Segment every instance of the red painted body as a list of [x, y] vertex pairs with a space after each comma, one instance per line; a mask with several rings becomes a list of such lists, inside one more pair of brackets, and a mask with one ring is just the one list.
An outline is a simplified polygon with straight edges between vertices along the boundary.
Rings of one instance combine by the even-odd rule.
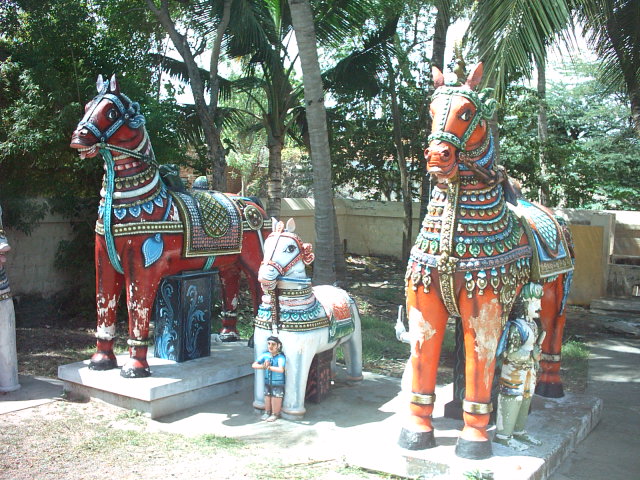
[[[162, 278], [185, 271], [202, 270], [208, 257], [184, 258], [183, 253], [183, 232], [176, 227], [174, 231], [161, 233], [162, 251], [161, 257], [146, 268], [142, 249], [143, 243], [153, 235], [149, 233], [115, 236], [114, 244], [123, 272], [119, 274], [109, 257], [104, 229], [104, 219], [99, 217], [96, 227], [95, 257], [96, 269], [97, 351], [91, 358], [90, 368], [101, 370], [118, 367], [113, 349], [117, 306], [124, 287], [129, 317], [129, 345], [130, 357], [122, 368], [122, 375], [128, 377], [142, 377], [150, 374], [147, 356], [149, 325], [157, 289]], [[111, 214], [112, 229], [164, 221], [163, 217], [177, 225], [180, 221], [184, 230], [185, 222], [175, 205], [168, 203], [169, 195], [159, 195], [164, 187], [156, 178], [157, 170], [150, 142], [146, 134], [143, 116], [141, 125], [125, 122], [108, 137], [97, 138], [122, 116], [134, 117], [136, 113], [131, 101], [120, 93], [114, 76], [109, 84], [99, 79], [98, 84], [99, 95], [85, 106], [85, 116], [73, 134], [70, 147], [78, 149], [82, 159], [95, 157], [99, 152], [99, 146], [109, 149], [114, 158], [115, 188], [112, 196], [113, 207], [127, 210], [131, 204], [146, 205], [150, 212], [142, 208], [137, 216], [127, 213], [122, 220]], [[240, 271], [245, 272], [252, 294], [255, 312], [259, 303], [259, 286], [257, 274], [262, 258], [262, 231], [244, 230], [240, 253], [216, 256], [213, 266], [219, 270], [223, 293], [224, 318], [221, 334], [237, 334], [236, 319]], [[256, 206], [264, 219], [264, 211], [254, 203], [244, 199], [239, 204]], [[127, 108], [126, 113], [116, 108], [118, 100]], [[110, 193], [103, 188], [101, 207]], [[113, 150], [114, 145], [127, 150]], [[269, 234], [270, 230], [264, 230], [265, 236]]]
[[[470, 75], [465, 86], [447, 87], [435, 95], [431, 107], [433, 123], [432, 139], [425, 153], [428, 171], [438, 180], [422, 229], [412, 253], [407, 274], [406, 302], [411, 342], [411, 357], [408, 365], [412, 391], [408, 419], [400, 438], [400, 445], [411, 450], [434, 447], [432, 417], [438, 364], [447, 321], [452, 314], [461, 318], [464, 335], [466, 389], [463, 407], [464, 426], [455, 453], [466, 458], [480, 459], [492, 455], [487, 429], [491, 408], [491, 388], [494, 375], [496, 347], [514, 298], [529, 278], [528, 260], [531, 255], [527, 238], [522, 227], [514, 226], [508, 243], [496, 242], [505, 251], [485, 253], [483, 236], [505, 234], [510, 231], [501, 222], [517, 222], [505, 205], [505, 193], [497, 172], [491, 165], [479, 173], [468, 165], [490, 157], [489, 128], [486, 119], [473, 119], [479, 112], [475, 103], [487, 102], [485, 97], [476, 95], [475, 90], [482, 76], [482, 66], [478, 65]], [[547, 334], [543, 346], [543, 353], [559, 355], [565, 316], [559, 314], [564, 291], [564, 274], [544, 284], [545, 297], [542, 304], [541, 323]], [[542, 362], [543, 372], [539, 382], [543, 390], [546, 383], [561, 385], [558, 373], [559, 363]], [[460, 267], [466, 259], [481, 259], [484, 263], [482, 268]], [[479, 250], [471, 253], [469, 245], [461, 245], [460, 235], [472, 240]], [[435, 88], [445, 85], [442, 73], [434, 68]], [[446, 232], [454, 229], [449, 247], [444, 247]], [[447, 274], [446, 260], [453, 257], [453, 270]], [[481, 221], [490, 226], [489, 230], [475, 230]], [[493, 267], [498, 273], [503, 265], [506, 274], [490, 274]], [[505, 263], [490, 265], [490, 261], [506, 258]], [[443, 292], [443, 285], [451, 291], [450, 296]], [[451, 311], [457, 307], [459, 315]]]

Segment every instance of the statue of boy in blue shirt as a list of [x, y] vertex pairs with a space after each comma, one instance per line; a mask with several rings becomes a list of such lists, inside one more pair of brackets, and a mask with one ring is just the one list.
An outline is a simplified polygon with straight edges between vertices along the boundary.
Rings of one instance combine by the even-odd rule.
[[278, 337], [274, 336], [270, 336], [267, 340], [267, 347], [268, 351], [264, 352], [251, 366], [255, 369], [260, 369], [264, 370], [264, 380], [265, 388], [264, 392], [265, 404], [265, 412], [261, 418], [269, 422], [273, 422], [280, 417], [284, 395], [285, 383], [285, 369], [286, 359], [282, 351], [282, 344]]

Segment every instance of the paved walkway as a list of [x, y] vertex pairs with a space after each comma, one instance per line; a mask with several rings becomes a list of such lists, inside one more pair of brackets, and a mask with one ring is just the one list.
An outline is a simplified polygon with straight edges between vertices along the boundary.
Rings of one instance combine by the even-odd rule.
[[638, 432], [640, 428], [640, 339], [626, 339], [617, 337], [590, 344], [589, 379], [586, 393], [601, 398], [604, 404], [601, 420], [597, 426], [550, 478], [552, 480], [627, 480], [640, 477], [640, 436]]

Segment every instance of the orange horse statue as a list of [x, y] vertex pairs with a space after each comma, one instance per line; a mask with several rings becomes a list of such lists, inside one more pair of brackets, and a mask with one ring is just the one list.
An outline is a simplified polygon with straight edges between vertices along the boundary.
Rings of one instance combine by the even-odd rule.
[[437, 180], [421, 229], [410, 255], [406, 278], [406, 302], [411, 350], [407, 373], [411, 381], [408, 418], [400, 434], [399, 446], [416, 450], [435, 446], [432, 418], [438, 363], [448, 318], [460, 318], [464, 334], [465, 371], [465, 390], [462, 402], [464, 425], [456, 446], [456, 454], [464, 458], [481, 459], [492, 455], [491, 443], [486, 431], [492, 409], [491, 394], [498, 341], [514, 301], [523, 285], [530, 280], [544, 283], [544, 294], [541, 316], [542, 327], [547, 333], [543, 346], [542, 373], [537, 390], [548, 396], [563, 396], [559, 374], [559, 357], [565, 318], [564, 307], [573, 269], [573, 257], [565, 230], [547, 209], [516, 196], [502, 168], [495, 165], [495, 150], [488, 123], [494, 112], [497, 101], [490, 98], [490, 90], [477, 91], [484, 70], [480, 63], [471, 72], [464, 85], [457, 87], [445, 85], [442, 72], [434, 67], [433, 74], [436, 89], [430, 106], [433, 124], [426, 155], [428, 172]]
[[85, 114], [72, 135], [71, 147], [77, 149], [82, 159], [92, 158], [101, 153], [105, 171], [96, 227], [95, 249], [97, 325], [97, 348], [88, 367], [95, 370], [106, 370], [118, 367], [113, 349], [115, 334], [117, 305], [124, 286], [129, 317], [129, 358], [122, 367], [121, 375], [128, 378], [149, 376], [151, 372], [146, 358], [149, 341], [149, 323], [158, 286], [162, 278], [184, 271], [218, 269], [223, 289], [222, 340], [229, 341], [240, 339], [236, 327], [240, 270], [244, 271], [253, 295], [254, 311], [258, 308], [260, 291], [257, 274], [262, 258], [263, 239], [271, 230], [263, 209], [248, 199], [203, 189], [193, 189], [188, 193], [178, 181], [171, 191], [162, 179], [145, 126], [145, 118], [140, 112], [140, 105], [121, 93], [115, 74], [110, 80], [104, 82], [101, 75], [97, 83], [98, 95], [85, 106]]

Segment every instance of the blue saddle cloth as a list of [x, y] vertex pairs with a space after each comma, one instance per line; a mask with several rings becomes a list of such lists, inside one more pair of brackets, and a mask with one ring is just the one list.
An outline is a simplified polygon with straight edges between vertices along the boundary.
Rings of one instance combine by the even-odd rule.
[[552, 213], [543, 207], [523, 199], [519, 198], [516, 206], [511, 208], [521, 220], [533, 251], [531, 274], [531, 280], [535, 281], [573, 270], [573, 262], [563, 229], [554, 218]]

